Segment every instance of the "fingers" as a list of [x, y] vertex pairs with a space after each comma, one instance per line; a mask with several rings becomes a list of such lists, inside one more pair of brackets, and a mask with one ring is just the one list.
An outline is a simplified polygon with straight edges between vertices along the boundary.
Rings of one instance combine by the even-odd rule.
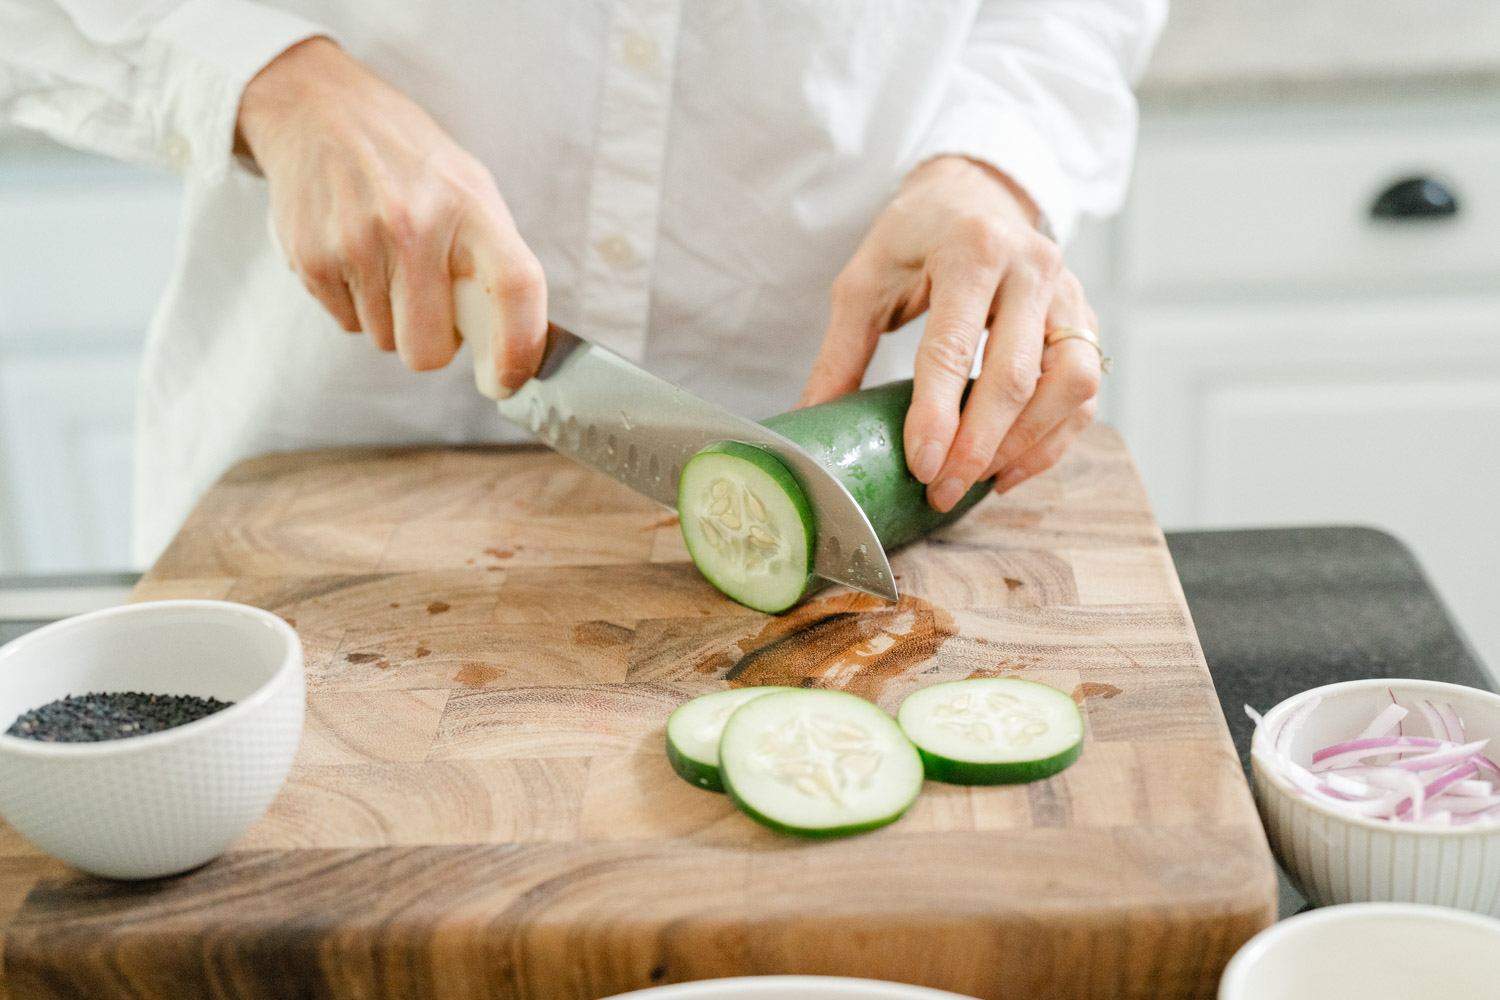
[[928, 320], [915, 357], [913, 398], [904, 425], [904, 444], [907, 463], [915, 478], [931, 484], [943, 468], [960, 425], [960, 406], [994, 296], [996, 276], [992, 268], [975, 261], [962, 261], [950, 266], [934, 267]]
[[1050, 468], [1058, 462], [1074, 440], [1092, 421], [1097, 409], [1097, 399], [1090, 399], [1070, 413], [1064, 421], [1045, 435], [1031, 447], [999, 471], [996, 476], [994, 490], [1002, 494], [1030, 478]]
[[[990, 461], [985, 476], [1004, 469], [1044, 438], [1086, 402], [1096, 398], [1102, 374], [1100, 352], [1083, 340], [1069, 337], [1044, 347], [1040, 359], [1041, 374], [1031, 399], [1009, 428]], [[1065, 271], [1060, 275], [1045, 325], [1049, 331], [1064, 327], [1078, 327], [1097, 333], [1098, 320], [1085, 299], [1081, 285], [1071, 272]]]
[[350, 294], [358, 317], [359, 326], [380, 350], [390, 352], [397, 350], [391, 301], [389, 281], [382, 268], [372, 262], [358, 262], [348, 280]]
[[320, 271], [315, 274], [302, 274], [303, 283], [308, 290], [330, 314], [343, 330], [350, 333], [361, 333], [361, 328], [357, 311], [341, 272], [324, 273]]
[[1010, 261], [996, 294], [997, 308], [985, 351], [985, 363], [969, 394], [954, 440], [928, 491], [929, 502], [940, 511], [950, 510], [973, 484], [982, 478], [1005, 434], [1035, 394], [1040, 358], [1043, 323], [1062, 263], [1055, 244], [1036, 236]]
[[833, 282], [830, 298], [831, 304], [830, 320], [799, 404], [805, 406], [822, 403], [858, 389], [865, 371], [874, 353], [884, 326], [876, 320], [881, 292], [879, 284], [866, 274], [857, 257]]
[[460, 342], [455, 329], [449, 259], [459, 206], [434, 194], [411, 210], [395, 206], [387, 223], [394, 259], [390, 289], [390, 302], [394, 320], [396, 346], [405, 367], [417, 372], [445, 367], [457, 352]]

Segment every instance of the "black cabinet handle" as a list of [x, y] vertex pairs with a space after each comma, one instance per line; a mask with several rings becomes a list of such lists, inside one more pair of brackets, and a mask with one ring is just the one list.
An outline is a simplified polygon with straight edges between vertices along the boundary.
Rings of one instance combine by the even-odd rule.
[[1455, 217], [1459, 208], [1457, 198], [1450, 189], [1438, 181], [1426, 176], [1412, 176], [1396, 181], [1379, 194], [1370, 208], [1371, 218], [1394, 220], [1429, 220]]

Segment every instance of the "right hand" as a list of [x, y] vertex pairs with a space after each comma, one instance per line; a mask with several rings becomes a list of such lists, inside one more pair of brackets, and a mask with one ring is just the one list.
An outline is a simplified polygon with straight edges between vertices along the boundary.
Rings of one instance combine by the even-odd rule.
[[488, 303], [490, 350], [492, 372], [475, 374], [481, 384], [498, 382], [499, 394], [516, 389], [535, 372], [542, 357], [547, 326], [547, 292], [541, 265], [522, 239], [489, 171], [453, 141], [424, 111], [325, 38], [313, 38], [292, 47], [267, 65], [245, 88], [238, 114], [236, 151], [250, 153], [269, 182], [275, 231], [294, 271], [345, 331], [366, 333], [379, 349], [398, 352], [406, 367], [419, 371], [445, 367], [459, 349], [453, 300], [455, 279], [472, 278]]

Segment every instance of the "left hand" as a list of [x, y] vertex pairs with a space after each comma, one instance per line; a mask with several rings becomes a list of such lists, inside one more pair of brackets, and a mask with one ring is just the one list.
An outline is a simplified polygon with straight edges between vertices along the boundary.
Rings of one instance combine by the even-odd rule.
[[[911, 173], [832, 286], [830, 323], [802, 398], [802, 405], [819, 403], [857, 389], [880, 337], [925, 312], [930, 312], [915, 361], [913, 400], [904, 425], [905, 459], [914, 476], [928, 486], [928, 502], [939, 511], [950, 510], [973, 484], [994, 474], [1000, 492], [1052, 466], [1094, 416], [1101, 373], [1099, 352], [1081, 339], [1065, 339], [1044, 348], [1045, 333], [1061, 327], [1099, 328], [1078, 279], [1062, 266], [1061, 250], [1036, 229], [1037, 211], [1025, 194], [996, 169], [962, 157], [944, 156], [926, 162]], [[965, 403], [963, 397], [981, 337], [988, 330], [982, 369]]]

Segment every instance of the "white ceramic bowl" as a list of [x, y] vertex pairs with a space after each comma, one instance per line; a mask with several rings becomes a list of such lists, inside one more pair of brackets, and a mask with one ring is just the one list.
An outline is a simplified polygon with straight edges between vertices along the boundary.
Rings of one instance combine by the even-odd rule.
[[811, 976], [756, 976], [708, 980], [661, 986], [619, 995], [611, 1000], [746, 1000], [880, 1000], [971, 1000], [957, 994], [904, 984], [854, 978]]
[[1500, 953], [1500, 921], [1441, 907], [1401, 903], [1369, 903], [1332, 907], [1297, 915], [1266, 929], [1246, 943], [1227, 966], [1218, 991], [1219, 1000], [1413, 1000], [1417, 998], [1464, 998], [1495, 997], [1500, 990], [1496, 977], [1495, 956]]
[[[1308, 899], [1320, 905], [1370, 901], [1395, 901], [1435, 904], [1500, 916], [1500, 827], [1430, 828], [1340, 814], [1297, 793], [1287, 779], [1269, 769], [1256, 755], [1252, 760], [1255, 796], [1272, 848], [1288, 875]], [[1423, 680], [1358, 680], [1311, 689], [1281, 703], [1265, 714], [1252, 739], [1252, 748], [1269, 751], [1286, 720], [1307, 700], [1321, 695], [1321, 704], [1305, 721], [1289, 748], [1293, 760], [1307, 767], [1315, 749], [1355, 736], [1395, 694], [1396, 702], [1411, 710], [1407, 723], [1419, 736], [1428, 734], [1416, 705], [1422, 698], [1452, 703], [1465, 722], [1468, 739], [1491, 738], [1490, 756], [1500, 750], [1500, 695], [1463, 686]]]
[[109, 878], [140, 879], [176, 873], [198, 866], [220, 853], [266, 809], [282, 785], [300, 741], [305, 702], [302, 647], [296, 633], [276, 615], [245, 605], [214, 601], [183, 600], [135, 604], [86, 614], [49, 625], [0, 647], [0, 732], [22, 713], [67, 695], [130, 691], [218, 698], [235, 704], [200, 720], [154, 734], [96, 743], [44, 743], [0, 734], [0, 814], [34, 845], [80, 868]]

